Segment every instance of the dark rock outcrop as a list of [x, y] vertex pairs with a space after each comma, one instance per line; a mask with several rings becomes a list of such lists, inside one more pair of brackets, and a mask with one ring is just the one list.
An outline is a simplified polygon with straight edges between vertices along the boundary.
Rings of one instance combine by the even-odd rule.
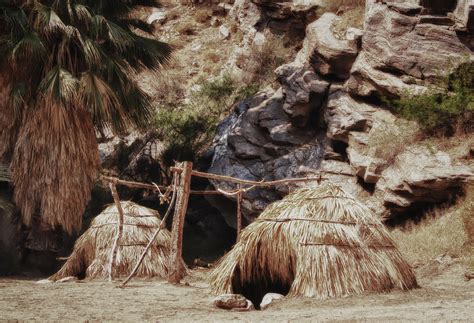
[[[276, 91], [270, 90], [262, 92], [246, 103], [225, 121], [218, 131], [214, 157], [209, 172], [253, 180], [276, 180], [291, 177], [298, 177], [310, 170], [315, 170], [319, 168], [323, 153], [322, 148], [322, 136], [318, 136], [319, 132], [317, 126], [311, 122], [311, 117], [320, 111], [329, 84], [319, 80], [315, 74], [307, 74], [295, 67], [281, 67], [280, 78], [284, 75], [298, 79], [291, 87], [282, 80], [283, 86]], [[280, 187], [275, 190], [255, 189], [243, 194], [243, 208], [246, 215], [256, 215], [260, 212], [271, 202], [279, 198], [288, 192], [288, 187]], [[224, 183], [212, 183], [222, 189], [236, 189]], [[281, 70], [292, 71], [285, 73]]]

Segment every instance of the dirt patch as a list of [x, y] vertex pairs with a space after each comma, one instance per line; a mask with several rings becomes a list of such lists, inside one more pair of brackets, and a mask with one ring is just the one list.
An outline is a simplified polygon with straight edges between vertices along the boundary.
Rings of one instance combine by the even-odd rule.
[[463, 278], [464, 268], [459, 264], [453, 264], [437, 275], [418, 272], [421, 288], [407, 292], [395, 292], [387, 294], [354, 296], [340, 299], [322, 300], [304, 298], [284, 299], [274, 304], [265, 311], [239, 312], [226, 311], [212, 307], [211, 302], [213, 297], [205, 280], [207, 271], [193, 271], [186, 279], [187, 285], [172, 285], [160, 280], [134, 281], [126, 288], [117, 288], [118, 283], [112, 284], [104, 281], [59, 283], [41, 285], [32, 280], [16, 279], [0, 279], [0, 319], [71, 320], [114, 320], [137, 321], [147, 320], [180, 321], [288, 321], [363, 320], [380, 321], [393, 320], [397, 321], [414, 320], [418, 321], [451, 320], [471, 321], [474, 314], [472, 303], [474, 296], [474, 282], [465, 282]]

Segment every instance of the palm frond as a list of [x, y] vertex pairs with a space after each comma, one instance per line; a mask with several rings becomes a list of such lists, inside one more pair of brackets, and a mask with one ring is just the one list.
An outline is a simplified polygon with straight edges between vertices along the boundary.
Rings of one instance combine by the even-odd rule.
[[147, 38], [136, 35], [132, 36], [134, 37], [133, 45], [127, 49], [124, 53], [124, 55], [131, 66], [138, 69], [148, 68], [149, 69], [156, 69], [160, 67], [169, 60], [172, 50], [171, 46], [167, 44], [154, 39]]
[[66, 26], [61, 19], [52, 8], [44, 5], [37, 1], [35, 1], [33, 7], [32, 14], [33, 12], [33, 21], [32, 25], [35, 30], [40, 30], [48, 35], [57, 31], [64, 30]]
[[99, 127], [104, 128], [111, 125], [111, 123], [117, 128], [122, 129], [126, 129], [129, 124], [121, 103], [116, 95], [106, 82], [97, 75], [90, 72], [82, 75], [80, 82], [80, 88], [79, 95], [83, 105], [91, 111], [94, 123]]
[[20, 68], [26, 61], [29, 65], [33, 62], [38, 62], [45, 58], [47, 54], [46, 48], [42, 40], [36, 32], [32, 31], [26, 31], [18, 41], [12, 43], [11, 50], [9, 57], [11, 64]]
[[66, 70], [62, 68], [59, 65], [52, 68], [46, 75], [40, 83], [38, 89], [42, 96], [47, 99], [48, 103], [53, 104], [61, 104], [65, 106], [74, 106], [77, 102], [77, 92], [79, 84], [79, 80], [76, 78]]

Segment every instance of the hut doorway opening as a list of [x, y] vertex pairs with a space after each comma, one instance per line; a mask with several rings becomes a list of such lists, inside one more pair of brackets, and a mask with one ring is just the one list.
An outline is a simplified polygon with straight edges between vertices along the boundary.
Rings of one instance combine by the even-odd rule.
[[289, 279], [287, 278], [280, 277], [274, 273], [270, 273], [270, 270], [266, 269], [259, 273], [259, 275], [255, 275], [252, 280], [243, 280], [241, 274], [240, 268], [237, 266], [232, 277], [232, 289], [234, 293], [243, 295], [254, 304], [255, 309], [260, 310], [260, 305], [264, 296], [268, 293], [277, 293], [286, 296], [289, 292], [294, 279], [294, 275], [292, 267], [289, 270]]

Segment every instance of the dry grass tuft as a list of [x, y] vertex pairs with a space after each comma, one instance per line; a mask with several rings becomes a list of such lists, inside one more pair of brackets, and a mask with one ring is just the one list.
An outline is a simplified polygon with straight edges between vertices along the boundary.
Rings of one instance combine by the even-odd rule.
[[[49, 279], [58, 280], [65, 277], [84, 274], [88, 278], [104, 278], [108, 277], [107, 269], [117, 227], [117, 209], [115, 205], [111, 205], [93, 220], [89, 229], [76, 241], [73, 252], [60, 270]], [[129, 275], [154, 232], [160, 225], [159, 214], [155, 211], [130, 202], [121, 202], [124, 213], [124, 221], [123, 234], [118, 248], [117, 261], [114, 271], [114, 277], [125, 277]], [[169, 270], [170, 242], [171, 236], [168, 230], [163, 229], [159, 234], [142, 263], [137, 273], [137, 277], [167, 277]]]
[[289, 61], [290, 59], [296, 52], [295, 48], [291, 46], [285, 37], [281, 36], [269, 35], [265, 43], [261, 46], [254, 45], [249, 55], [240, 57], [240, 58], [237, 62], [237, 66], [245, 71], [248, 76], [243, 82], [249, 84], [253, 83], [260, 84], [265, 84], [271, 82], [275, 77], [274, 71], [276, 68]]
[[326, 11], [335, 12], [335, 13], [341, 10], [348, 8], [364, 8], [365, 6], [366, 0], [327, 0], [323, 2], [323, 7], [324, 7]]
[[220, 262], [210, 275], [211, 285], [216, 293], [249, 293], [249, 289], [260, 296], [270, 291], [287, 292], [289, 296], [305, 296], [323, 299], [367, 292], [385, 292], [395, 288], [408, 289], [418, 286], [413, 271], [398, 251], [383, 224], [368, 208], [338, 187], [326, 183], [318, 187], [299, 189], [281, 200], [270, 205], [257, 220], [242, 231], [241, 239], [234, 247]]
[[336, 36], [341, 39], [345, 39], [347, 30], [351, 27], [354, 28], [363, 29], [365, 14], [365, 7], [356, 7], [343, 12], [340, 16], [334, 23], [331, 29]]
[[179, 34], [184, 35], [194, 35], [196, 32], [195, 28], [194, 23], [190, 21], [185, 21], [187, 22], [184, 22], [178, 26], [177, 26], [176, 30], [177, 30]]
[[393, 122], [384, 122], [379, 124], [372, 129], [369, 134], [369, 138], [367, 146], [365, 148], [369, 156], [381, 159], [384, 161], [386, 166], [392, 165], [395, 161], [397, 156], [400, 154], [410, 145], [421, 140], [421, 134], [419, 128], [415, 123], [406, 121], [401, 119], [399, 119]]
[[453, 257], [467, 257], [472, 262], [474, 258], [473, 252], [474, 240], [474, 186], [472, 185], [466, 189], [466, 195], [462, 198], [454, 205], [450, 207], [440, 207], [433, 210], [428, 213], [420, 223], [409, 223], [403, 228], [398, 228], [392, 231], [392, 235], [403, 255], [412, 263], [419, 262], [417, 263], [425, 264], [431, 261], [440, 255], [447, 254]]

